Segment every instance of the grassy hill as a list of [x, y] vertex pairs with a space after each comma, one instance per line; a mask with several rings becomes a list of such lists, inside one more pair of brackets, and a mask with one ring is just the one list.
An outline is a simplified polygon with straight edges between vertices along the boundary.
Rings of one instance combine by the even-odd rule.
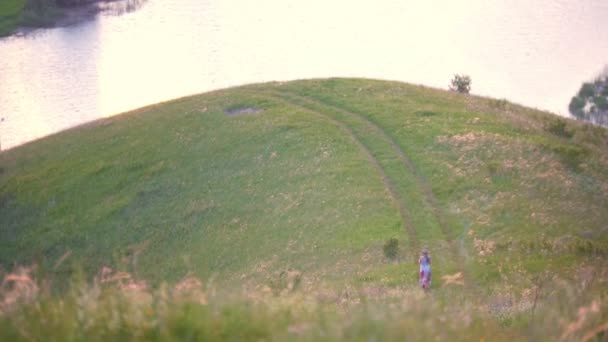
[[[357, 79], [328, 79], [254, 85], [212, 92], [155, 105], [72, 129], [0, 154], [0, 264], [7, 273], [18, 265], [38, 264], [37, 272], [59, 284], [73, 278], [80, 268], [89, 280], [106, 266], [129, 273], [131, 279], [146, 280], [155, 289], [187, 279], [201, 279], [206, 296], [216, 298], [215, 304], [193, 309], [183, 302], [173, 313], [177, 323], [150, 335], [143, 324], [126, 331], [144, 331], [145, 339], [178, 337], [180, 323], [194, 331], [209, 331], [209, 325], [225, 327], [226, 335], [198, 335], [194, 338], [258, 338], [282, 339], [295, 334], [305, 339], [366, 337], [399, 338], [418, 330], [420, 338], [543, 337], [580, 338], [605, 319], [608, 240], [608, 131], [499, 100], [469, 96], [400, 83]], [[433, 261], [433, 291], [425, 295], [416, 288], [416, 258], [422, 246], [429, 248]], [[229, 318], [208, 313], [235, 304], [241, 326], [232, 326]], [[386, 259], [381, 248], [389, 238], [400, 240], [397, 260]], [[579, 328], [566, 334], [568, 327], [551, 330], [554, 326], [581, 319], [579, 308], [588, 309]], [[444, 325], [446, 319], [455, 327], [439, 332], [420, 322]], [[242, 304], [259, 295], [265, 299], [263, 308]], [[2, 321], [16, 336], [20, 336], [18, 324]], [[65, 334], [91, 334], [66, 328]], [[38, 331], [58, 330], [41, 324]], [[234, 293], [246, 293], [244, 298], [233, 300]]]

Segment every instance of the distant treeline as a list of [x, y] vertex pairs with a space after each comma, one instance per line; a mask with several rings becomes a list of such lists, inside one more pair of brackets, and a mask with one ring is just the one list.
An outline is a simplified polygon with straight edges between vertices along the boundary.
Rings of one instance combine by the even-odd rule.
[[66, 7], [83, 5], [91, 3], [113, 1], [111, 0], [25, 0], [28, 7]]
[[[18, 27], [30, 27], [34, 28], [58, 26], [62, 24], [67, 10], [76, 7], [90, 5], [97, 3], [112, 3], [118, 0], [0, 0], [0, 37], [12, 34]], [[83, 12], [83, 15], [94, 13], [100, 9], [92, 6]], [[138, 5], [143, 2], [142, 0], [132, 1]], [[131, 6], [126, 9], [130, 9], [138, 6]], [[131, 0], [126, 2], [130, 4]]]
[[109, 0], [34, 0], [37, 1], [49, 1], [54, 2], [57, 4], [56, 5], [65, 7], [82, 5], [90, 3], [107, 1]]

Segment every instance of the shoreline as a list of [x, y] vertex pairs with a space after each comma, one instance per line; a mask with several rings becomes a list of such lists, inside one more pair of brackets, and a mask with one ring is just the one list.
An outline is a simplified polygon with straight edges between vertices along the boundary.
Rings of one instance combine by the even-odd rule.
[[16, 37], [25, 36], [40, 29], [50, 29], [75, 25], [94, 19], [98, 15], [104, 13], [112, 15], [119, 15], [133, 11], [141, 7], [147, 0], [92, 0], [85, 3], [77, 5], [62, 7], [55, 7], [47, 9], [44, 13], [36, 13], [30, 10], [24, 9], [20, 15], [19, 23], [17, 23], [13, 29], [4, 36], [0, 35], [0, 38]]

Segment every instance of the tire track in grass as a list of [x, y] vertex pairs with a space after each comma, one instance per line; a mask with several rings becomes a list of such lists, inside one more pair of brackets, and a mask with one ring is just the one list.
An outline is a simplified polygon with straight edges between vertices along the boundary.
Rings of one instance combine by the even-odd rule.
[[341, 112], [343, 115], [355, 117], [365, 123], [371, 131], [375, 132], [383, 139], [390, 144], [393, 150], [403, 165], [409, 172], [415, 176], [419, 188], [424, 195], [425, 200], [431, 208], [446, 241], [450, 247], [451, 253], [455, 258], [465, 281], [465, 286], [470, 287], [472, 284], [463, 259], [463, 252], [459, 250], [465, 247], [457, 245], [448, 227], [445, 212], [434, 194], [430, 185], [426, 178], [418, 169], [414, 163], [390, 134], [389, 134], [380, 126], [371, 120], [364, 114], [355, 113], [337, 105], [314, 98], [303, 96], [286, 91], [280, 91], [282, 97], [286, 96], [311, 105], [317, 105], [326, 107]]
[[392, 200], [393, 204], [398, 210], [401, 218], [403, 229], [407, 235], [411, 251], [414, 251], [412, 257], [417, 260], [417, 256], [416, 252], [419, 248], [419, 243], [417, 237], [416, 230], [405, 202], [396, 189], [395, 186], [378, 160], [372, 153], [367, 145], [364, 144], [353, 130], [353, 129], [344, 123], [322, 112], [301, 104], [297, 102], [293, 102], [278, 94], [272, 98], [288, 104], [289, 105], [323, 118], [342, 130], [361, 150], [370, 164], [375, 168], [386, 190], [389, 194]]

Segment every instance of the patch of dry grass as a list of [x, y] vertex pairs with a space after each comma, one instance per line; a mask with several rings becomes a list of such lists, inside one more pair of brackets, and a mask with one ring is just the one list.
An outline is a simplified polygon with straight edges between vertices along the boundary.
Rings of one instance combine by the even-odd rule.
[[[589, 340], [606, 330], [602, 320], [608, 312], [606, 298], [584, 295], [594, 287], [606, 285], [606, 274], [594, 273], [595, 280], [580, 288], [574, 287], [568, 282], [555, 277], [544, 283], [532, 283], [519, 294], [507, 286], [487, 295], [481, 292], [474, 295], [456, 296], [463, 284], [462, 272], [443, 276], [443, 290], [422, 291], [412, 287], [346, 286], [338, 290], [321, 287], [305, 290], [287, 285], [286, 291], [274, 291], [267, 287], [245, 290], [240, 294], [217, 291], [213, 284], [189, 275], [172, 285], [164, 284], [156, 288], [149, 287], [146, 282], [127, 273], [103, 268], [91, 283], [73, 282], [71, 290], [58, 296], [39, 291], [43, 283], [32, 274], [32, 266], [5, 275], [0, 297], [8, 306], [3, 305], [0, 317], [0, 338], [4, 340], [77, 339], [181, 340], [185, 338], [206, 339], [286, 339], [295, 338], [307, 340], [394, 339], [422, 340], [435, 339], [467, 340], [474, 339], [511, 340], [514, 336], [519, 340], [553, 339], [570, 340]], [[292, 282], [303, 275], [297, 271], [287, 271], [285, 278]], [[521, 325], [510, 323], [522, 318], [534, 320], [534, 324]]]

